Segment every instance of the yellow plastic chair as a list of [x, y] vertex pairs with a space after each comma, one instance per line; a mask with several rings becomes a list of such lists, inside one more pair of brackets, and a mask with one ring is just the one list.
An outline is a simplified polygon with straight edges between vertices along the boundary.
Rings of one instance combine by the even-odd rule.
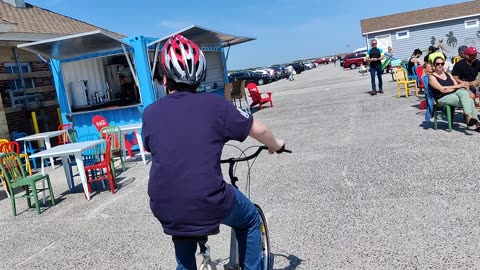
[[8, 142], [1, 144], [0, 145], [0, 153], [4, 153], [5, 154], [11, 152], [16, 152], [20, 159], [25, 159], [25, 164], [24, 162], [25, 167], [29, 174], [30, 175], [32, 175], [32, 171], [30, 163], [28, 154], [26, 153], [21, 153], [20, 150], [20, 146], [18, 142], [14, 141], [10, 142]]
[[8, 139], [0, 138], [0, 145], [6, 142], [10, 142], [9, 141]]
[[395, 71], [395, 75], [397, 86], [397, 97], [400, 97], [402, 84], [405, 92], [405, 96], [408, 97], [409, 95], [409, 88], [413, 86], [408, 86], [412, 83], [415, 90], [415, 94], [418, 98], [418, 93], [417, 82], [415, 79], [411, 80], [408, 79], [407, 71], [403, 68], [400, 68]]

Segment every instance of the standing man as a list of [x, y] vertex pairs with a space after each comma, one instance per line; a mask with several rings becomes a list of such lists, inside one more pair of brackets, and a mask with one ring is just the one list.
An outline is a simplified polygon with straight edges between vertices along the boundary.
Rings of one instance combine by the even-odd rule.
[[294, 80], [294, 77], [293, 76], [295, 71], [293, 67], [291, 66], [293, 65], [289, 65], [287, 68], [288, 73], [289, 77], [288, 75], [288, 80], [290, 81]]
[[480, 71], [480, 62], [477, 58], [477, 49], [474, 47], [468, 47], [465, 51], [464, 55], [464, 59], [461, 60], [454, 65], [452, 72], [454, 79], [460, 84], [464, 82], [468, 82], [470, 93], [470, 97], [474, 99], [477, 92], [478, 86], [479, 88], [479, 83], [476, 78]]
[[371, 79], [372, 90], [369, 95], [377, 95], [375, 79], [375, 74], [376, 72], [378, 78], [379, 90], [378, 92], [382, 94], [384, 93], [383, 89], [382, 72], [383, 74], [381, 60], [384, 59], [384, 54], [382, 50], [383, 49], [377, 48], [377, 41], [378, 40], [374, 39], [371, 42], [371, 48], [367, 51], [366, 58], [368, 63], [369, 63]]

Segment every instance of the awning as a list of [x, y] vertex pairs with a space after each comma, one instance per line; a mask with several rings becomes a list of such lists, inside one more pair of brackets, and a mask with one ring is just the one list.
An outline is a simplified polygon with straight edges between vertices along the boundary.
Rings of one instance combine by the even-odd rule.
[[195, 43], [201, 48], [222, 48], [231, 46], [254, 40], [255, 38], [239, 36], [217, 32], [200, 26], [193, 25], [177, 32], [171, 34], [163, 38], [159, 39], [147, 44], [147, 47], [155, 46], [155, 54], [152, 68], [151, 69], [151, 76], [153, 76], [156, 66], [158, 59], [158, 54], [160, 49], [164, 44], [172, 35], [176, 34], [180, 34], [185, 37], [191, 40]]
[[58, 60], [62, 60], [98, 53], [103, 53], [117, 50], [122, 51], [125, 45], [129, 46], [130, 45], [112, 36], [101, 30], [97, 30], [95, 31], [72, 35], [65, 36], [58, 38], [51, 39], [18, 45], [19, 48]]
[[218, 32], [194, 25], [191, 26], [179, 31], [160, 39], [154, 41], [148, 44], [149, 47], [153, 45], [160, 43], [161, 47], [165, 43], [168, 38], [175, 34], [180, 34], [191, 40], [196, 43], [200, 47], [218, 47], [222, 48], [250, 41], [255, 40], [255, 38], [239, 36], [228, 34]]

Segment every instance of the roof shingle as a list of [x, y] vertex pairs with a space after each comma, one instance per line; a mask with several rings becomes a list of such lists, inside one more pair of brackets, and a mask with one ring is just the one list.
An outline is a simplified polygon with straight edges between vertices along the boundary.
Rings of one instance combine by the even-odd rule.
[[361, 26], [362, 34], [381, 31], [387, 29], [392, 29], [399, 28], [404, 26], [413, 25], [431, 22], [445, 20], [454, 18], [480, 14], [480, 0], [472, 0], [472, 1], [456, 4], [447, 5], [443, 6], [424, 9], [407, 12], [361, 20]]
[[21, 33], [52, 34], [69, 35], [93, 31], [101, 29], [110, 33], [117, 38], [123, 38], [125, 36], [78, 20], [26, 3], [26, 8], [17, 8], [0, 0], [0, 22], [3, 21], [16, 25], [8, 32]]

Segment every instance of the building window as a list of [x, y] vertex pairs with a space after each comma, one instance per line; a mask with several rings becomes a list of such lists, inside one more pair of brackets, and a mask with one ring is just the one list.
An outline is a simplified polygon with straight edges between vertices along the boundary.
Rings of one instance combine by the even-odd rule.
[[409, 38], [409, 31], [407, 30], [405, 31], [396, 32], [396, 38], [399, 39], [405, 39]]
[[[30, 65], [27, 63], [21, 63], [18, 65], [15, 63], [4, 63], [5, 73], [10, 74], [17, 74], [19, 73], [19, 66], [22, 72], [23, 73], [30, 73], [31, 71]], [[17, 80], [8, 80], [7, 82], [9, 90], [10, 89], [15, 90], [20, 89], [22, 88], [20, 79], [15, 79]], [[27, 88], [35, 88], [34, 84], [33, 79], [24, 79], [26, 89]]]
[[464, 22], [465, 28], [465, 29], [479, 27], [479, 21], [478, 19], [475, 19], [471, 20], [467, 20]]

